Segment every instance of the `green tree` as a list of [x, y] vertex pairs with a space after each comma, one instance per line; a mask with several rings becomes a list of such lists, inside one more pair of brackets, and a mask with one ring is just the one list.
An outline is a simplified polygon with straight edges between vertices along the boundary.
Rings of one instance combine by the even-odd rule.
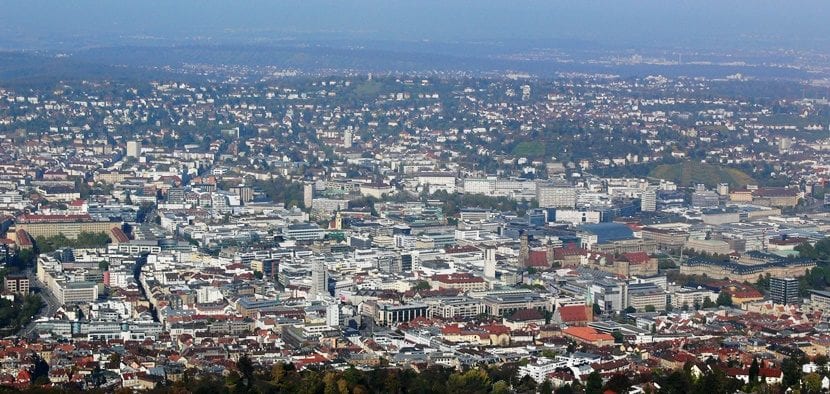
[[783, 376], [782, 383], [783, 387], [787, 388], [792, 387], [798, 384], [800, 380], [802, 375], [800, 362], [795, 357], [790, 357], [785, 359], [782, 363], [782, 368]]
[[555, 394], [574, 394], [575, 392], [571, 384], [565, 384], [555, 390]]
[[727, 292], [725, 291], [721, 291], [717, 298], [716, 303], [717, 306], [732, 306], [733, 304], [731, 295]]
[[606, 390], [611, 390], [617, 393], [627, 393], [631, 387], [631, 383], [628, 377], [623, 374], [617, 373], [612, 376], [608, 381], [605, 386]]
[[803, 384], [804, 392], [808, 394], [817, 393], [821, 393], [821, 376], [814, 372], [808, 374], [804, 376], [803, 380]]
[[490, 392], [490, 378], [484, 370], [476, 368], [463, 373], [455, 373], [450, 376], [447, 382], [447, 391], [454, 393], [477, 394], [485, 394]]
[[586, 382], [585, 394], [602, 394], [603, 383], [601, 375], [596, 371], [592, 371], [588, 376]]
[[704, 298], [702, 306], [703, 309], [711, 308], [716, 306], [716, 305], [708, 296]]
[[536, 394], [537, 390], [537, 383], [529, 375], [523, 376], [515, 387], [515, 392], [518, 394]]
[[748, 371], [749, 377], [749, 383], [752, 384], [756, 383], [758, 380], [760, 369], [759, 363], [758, 362], [756, 358], [753, 358], [753, 360]]
[[611, 334], [614, 338], [615, 343], [623, 343], [624, 341], [624, 335], [618, 330], [616, 330], [611, 333]]
[[493, 384], [492, 393], [493, 394], [509, 394], [511, 391], [508, 383], [502, 380], [499, 380]]
[[656, 310], [656, 309], [654, 305], [646, 305], [645, 308], [645, 312], [655, 312]]
[[542, 394], [553, 394], [553, 386], [551, 381], [547, 379], [539, 386], [539, 393]]

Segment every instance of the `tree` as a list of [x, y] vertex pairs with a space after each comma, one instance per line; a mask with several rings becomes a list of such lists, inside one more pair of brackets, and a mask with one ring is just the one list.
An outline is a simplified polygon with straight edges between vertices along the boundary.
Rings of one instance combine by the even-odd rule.
[[654, 305], [646, 305], [645, 308], [645, 312], [655, 312], [656, 310], [656, 309]]
[[732, 298], [730, 294], [728, 292], [722, 291], [721, 291], [717, 298], [716, 303], [717, 306], [732, 306], [733, 304]]
[[539, 393], [542, 394], [553, 394], [553, 386], [550, 380], [546, 379], [539, 387]]
[[537, 390], [537, 385], [536, 381], [532, 379], [529, 375], [525, 375], [519, 382], [515, 387], [515, 392], [518, 393], [536, 394]]
[[337, 384], [337, 375], [333, 372], [326, 372], [323, 379], [324, 385], [324, 394], [338, 394], [339, 392]]
[[493, 394], [509, 394], [510, 392], [510, 388], [508, 383], [502, 380], [499, 380], [493, 384], [492, 393]]
[[476, 368], [463, 373], [456, 373], [452, 374], [447, 382], [447, 391], [455, 393], [467, 393], [471, 394], [486, 393], [490, 392], [490, 378], [484, 370]]
[[244, 386], [249, 387], [253, 385], [254, 370], [253, 361], [246, 355], [242, 355], [237, 362], [237, 367], [242, 378], [242, 382]]
[[614, 342], [617, 343], [623, 343], [624, 341], [624, 335], [618, 330], [616, 330], [611, 333], [611, 334], [614, 338]]
[[594, 303], [592, 309], [593, 307], [593, 314], [596, 316], [598, 316], [602, 314], [602, 310], [598, 303]]
[[753, 358], [753, 360], [751, 364], [748, 372], [749, 376], [749, 383], [752, 384], [756, 383], [758, 379], [760, 368], [759, 364], [756, 358]]
[[274, 364], [271, 370], [271, 381], [277, 384], [281, 383], [285, 377], [287, 373], [286, 364], [281, 362], [277, 362], [279, 363]]
[[422, 290], [427, 290], [431, 289], [431, 286], [428, 281], [424, 280], [419, 280], [413, 285], [412, 289], [417, 291]]
[[806, 375], [803, 379], [803, 383], [804, 389], [806, 393], [817, 393], [821, 392], [821, 376], [814, 372]]
[[601, 375], [596, 371], [592, 371], [588, 376], [586, 381], [586, 385], [585, 394], [601, 394], [602, 392], [603, 383]]
[[703, 309], [712, 308], [716, 306], [716, 305], [708, 296], [704, 298], [702, 306]]
[[782, 367], [783, 377], [782, 383], [783, 387], [787, 388], [792, 387], [798, 384], [801, 378], [801, 364], [797, 359], [793, 357], [785, 358], [782, 363]]
[[556, 389], [555, 394], [574, 394], [575, 392], [573, 388], [570, 384], [566, 384]]
[[617, 393], [627, 393], [631, 386], [631, 382], [627, 376], [623, 374], [617, 373], [612, 376], [606, 384], [605, 387], [606, 389], [611, 390]]
[[637, 311], [636, 308], [632, 306], [629, 306], [625, 308], [624, 312], [629, 314], [638, 312]]
[[684, 393], [688, 393], [691, 385], [691, 379], [688, 373], [683, 369], [677, 369], [672, 372], [663, 379], [662, 378], [661, 386], [665, 393], [677, 394]]

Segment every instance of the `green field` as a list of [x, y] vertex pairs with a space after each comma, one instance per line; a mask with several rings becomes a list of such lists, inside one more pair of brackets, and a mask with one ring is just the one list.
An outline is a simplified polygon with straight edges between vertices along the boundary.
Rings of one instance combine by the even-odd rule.
[[755, 180], [743, 171], [733, 168], [710, 164], [687, 161], [686, 162], [675, 164], [667, 164], [659, 165], [650, 171], [649, 176], [655, 178], [668, 180], [676, 182], [680, 186], [691, 186], [702, 183], [710, 187], [713, 187], [720, 183], [729, 183], [730, 188], [740, 188], [750, 184], [758, 184]]
[[516, 157], [521, 157], [536, 158], [544, 156], [546, 152], [545, 145], [540, 143], [534, 142], [524, 141], [519, 143], [514, 147], [512, 151], [512, 155]]

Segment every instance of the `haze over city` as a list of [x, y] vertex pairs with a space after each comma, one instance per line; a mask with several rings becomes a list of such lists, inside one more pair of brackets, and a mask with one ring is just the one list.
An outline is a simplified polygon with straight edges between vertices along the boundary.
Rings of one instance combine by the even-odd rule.
[[318, 393], [820, 393], [830, 391], [830, 40], [830, 3], [819, 1], [534, 1], [390, 0], [222, 1], [0, 1], [0, 392]]

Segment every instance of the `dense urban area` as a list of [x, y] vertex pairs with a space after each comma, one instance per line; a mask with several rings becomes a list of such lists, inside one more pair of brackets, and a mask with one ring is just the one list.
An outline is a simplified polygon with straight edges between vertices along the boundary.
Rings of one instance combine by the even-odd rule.
[[[0, 234], [3, 292], [0, 301], [0, 386], [17, 391], [169, 392], [450, 393], [815, 393], [830, 390], [830, 193], [830, 105], [827, 80], [761, 78], [738, 73], [709, 77], [567, 72], [544, 78], [521, 72], [488, 75], [334, 72], [330, 76], [269, 68], [249, 69], [187, 65], [174, 77], [140, 81], [92, 78], [0, 87]], [[651, 60], [627, 55], [616, 64], [640, 64]]]

